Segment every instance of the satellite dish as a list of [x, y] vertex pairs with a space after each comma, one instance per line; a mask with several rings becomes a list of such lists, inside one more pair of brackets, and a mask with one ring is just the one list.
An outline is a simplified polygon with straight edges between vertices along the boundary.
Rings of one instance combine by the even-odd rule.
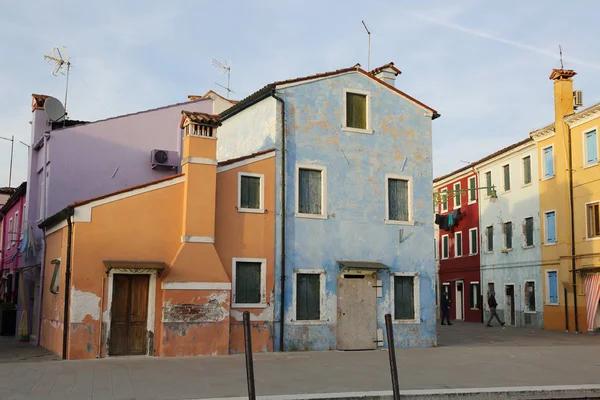
[[51, 122], [62, 121], [65, 116], [65, 110], [61, 102], [57, 99], [53, 97], [48, 97], [44, 103], [44, 108], [48, 118]]

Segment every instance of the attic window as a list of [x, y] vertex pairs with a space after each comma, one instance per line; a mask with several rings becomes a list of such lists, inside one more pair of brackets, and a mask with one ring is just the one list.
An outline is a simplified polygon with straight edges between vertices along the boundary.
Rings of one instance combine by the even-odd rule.
[[369, 131], [370, 127], [370, 93], [366, 91], [354, 89], [344, 89], [344, 112], [342, 124], [343, 129], [348, 131], [360, 133], [373, 133]]

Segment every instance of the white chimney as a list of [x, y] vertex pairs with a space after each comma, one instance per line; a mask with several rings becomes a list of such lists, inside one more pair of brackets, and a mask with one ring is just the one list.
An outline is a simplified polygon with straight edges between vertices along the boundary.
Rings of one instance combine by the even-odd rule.
[[402, 72], [395, 67], [393, 62], [389, 63], [384, 65], [371, 71], [370, 73], [377, 78], [390, 85], [395, 87], [395, 81], [397, 76]]

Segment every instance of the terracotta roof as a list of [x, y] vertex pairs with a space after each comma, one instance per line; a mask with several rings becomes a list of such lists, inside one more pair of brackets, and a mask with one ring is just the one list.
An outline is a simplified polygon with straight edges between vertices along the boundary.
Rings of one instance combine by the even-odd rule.
[[572, 70], [558, 69], [553, 69], [552, 73], [550, 74], [549, 79], [554, 80], [562, 78], [570, 78], [576, 75], [577, 74], [576, 72]]
[[402, 73], [399, 69], [395, 67], [393, 62], [390, 62], [372, 70], [368, 73], [375, 75], [384, 70], [385, 69], [389, 68], [397, 74], [395, 75], [398, 75]]
[[433, 182], [438, 182], [452, 176], [463, 172], [489, 160], [502, 154], [534, 140], [530, 137], [529, 137], [521, 141], [508, 146], [485, 157], [481, 159], [466, 166], [434, 179]]
[[15, 189], [16, 188], [8, 187], [0, 187], [0, 194], [7, 195], [11, 195], [14, 193]]
[[249, 155], [243, 156], [236, 158], [223, 161], [218, 163], [218, 167], [234, 164], [234, 163], [259, 156], [265, 154], [275, 151], [275, 148], [271, 148], [266, 150], [265, 150], [254, 153]]
[[5, 204], [0, 209], [0, 214], [6, 214], [13, 204], [24, 195], [25, 195], [27, 186], [27, 182], [26, 181], [22, 183], [15, 189], [13, 189], [13, 191], [11, 195], [7, 200]]
[[205, 113], [199, 112], [193, 112], [182, 110], [182, 118], [180, 128], [183, 128], [184, 124], [186, 120], [190, 120], [190, 122], [199, 124], [215, 126], [221, 126], [221, 120], [219, 115]]
[[297, 78], [274, 82], [265, 86], [242, 100], [237, 104], [222, 112], [220, 115], [223, 121], [224, 120], [236, 114], [246, 108], [268, 96], [279, 86], [289, 84], [301, 82], [314, 79], [322, 78], [352, 72], [358, 72], [383, 85], [393, 91], [429, 110], [433, 113], [432, 119], [437, 119], [440, 115], [436, 110], [417, 100], [393, 86], [386, 83], [369, 72], [367, 72], [361, 68], [360, 63], [352, 67]]
[[216, 92], [212, 90], [210, 90], [202, 96], [188, 96], [188, 98], [195, 97], [197, 97], [201, 99], [204, 98], [209, 98], [211, 94], [212, 94], [230, 103], [236, 104], [240, 101], [238, 100], [234, 100], [226, 98]]

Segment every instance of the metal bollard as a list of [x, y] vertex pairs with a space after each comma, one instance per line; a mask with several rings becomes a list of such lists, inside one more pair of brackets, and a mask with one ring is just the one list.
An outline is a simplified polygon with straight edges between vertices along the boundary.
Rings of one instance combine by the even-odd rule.
[[248, 396], [249, 400], [256, 400], [253, 363], [252, 352], [252, 346], [250, 324], [250, 314], [247, 310], [243, 314], [244, 333], [245, 339], [245, 345], [246, 367], [247, 378]]
[[399, 386], [396, 360], [395, 353], [395, 349], [394, 342], [392, 321], [391, 314], [386, 314], [385, 317], [387, 340], [388, 338], [388, 347], [390, 368], [391, 374], [393, 394], [393, 400], [400, 400]]

